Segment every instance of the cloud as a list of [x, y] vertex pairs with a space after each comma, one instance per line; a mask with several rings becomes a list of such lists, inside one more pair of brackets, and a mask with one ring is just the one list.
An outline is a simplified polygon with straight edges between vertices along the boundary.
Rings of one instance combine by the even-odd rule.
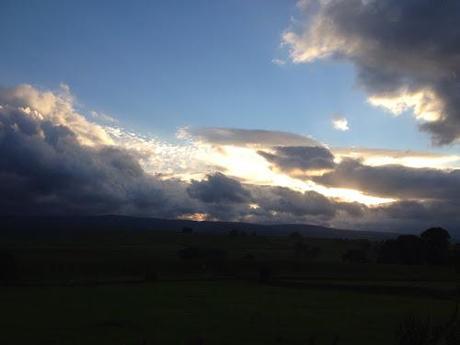
[[244, 188], [239, 181], [230, 178], [221, 173], [216, 173], [211, 175], [208, 175], [206, 179], [202, 181], [192, 181], [190, 185], [187, 189], [188, 194], [194, 199], [198, 199], [206, 203], [240, 203], [249, 202], [251, 196], [249, 191]]
[[334, 118], [332, 121], [333, 128], [340, 131], [347, 131], [350, 129], [349, 126], [348, 121], [346, 118], [342, 117], [337, 117], [339, 118]]
[[351, 61], [357, 68], [357, 77], [359, 85], [368, 93], [370, 103], [384, 108], [396, 114], [411, 110], [419, 120], [421, 129], [430, 133], [434, 143], [442, 145], [457, 141], [460, 137], [460, 83], [459, 79], [460, 73], [460, 47], [457, 43], [460, 36], [460, 28], [456, 24], [460, 19], [460, 2], [453, 0], [438, 2], [430, 0], [410, 0], [406, 1], [392, 0], [371, 1], [353, 0], [340, 0], [322, 1], [303, 1], [307, 24], [305, 30], [294, 28], [286, 31], [283, 37], [283, 42], [290, 47], [290, 56], [295, 63], [310, 63], [320, 59], [331, 58], [343, 61]]
[[272, 152], [258, 151], [259, 154], [271, 163], [278, 169], [286, 172], [294, 176], [300, 174], [310, 171], [329, 169], [334, 168], [334, 156], [327, 148], [319, 146], [288, 146], [284, 147], [274, 147]]
[[286, 64], [286, 60], [282, 59], [274, 58], [276, 59], [272, 59], [272, 63], [279, 66], [282, 66]]
[[229, 128], [183, 128], [180, 134], [180, 137], [185, 138], [190, 137], [197, 140], [212, 144], [221, 145], [248, 146], [270, 147], [273, 146], [319, 146], [318, 142], [311, 138], [306, 136], [280, 131], [258, 130], [237, 129]]
[[426, 200], [437, 200], [442, 201], [453, 200], [457, 201], [460, 197], [460, 170], [445, 170], [425, 168], [411, 168], [398, 165], [371, 166], [367, 166], [358, 161], [350, 159], [345, 159], [332, 171], [320, 176], [312, 178], [317, 182], [327, 186], [350, 188], [362, 191], [369, 194], [403, 199]]
[[[397, 230], [401, 228], [419, 230], [428, 225], [456, 226], [460, 223], [458, 214], [460, 187], [458, 170], [434, 169], [418, 169], [393, 165], [370, 166], [360, 161], [347, 159], [345, 155], [356, 154], [356, 151], [332, 152], [307, 137], [280, 132], [234, 130], [217, 130], [225, 139], [213, 132], [213, 150], [222, 151], [228, 160], [220, 161], [230, 173], [224, 174], [219, 170], [209, 173], [209, 164], [215, 163], [209, 156], [201, 144], [189, 143], [177, 146], [115, 127], [104, 126], [91, 122], [75, 110], [73, 98], [66, 86], [55, 92], [39, 90], [30, 86], [25, 85], [0, 91], [0, 215], [76, 215], [119, 214], [152, 216], [170, 218], [184, 218], [273, 223], [309, 223], [342, 227]], [[354, 200], [361, 200], [357, 189], [375, 196], [383, 195], [399, 198], [394, 203], [366, 205], [358, 202], [346, 202], [338, 196], [354, 193]], [[414, 156], [423, 159], [431, 154], [362, 149], [357, 153], [368, 158], [380, 155], [389, 155], [398, 159]], [[297, 178], [293, 171], [323, 170], [319, 176], [307, 175]], [[264, 183], [265, 177], [258, 179], [252, 175], [267, 174], [269, 183]], [[244, 170], [249, 163], [262, 165]], [[201, 177], [191, 178], [196, 171]], [[343, 160], [336, 164], [336, 156]], [[276, 174], [269, 167], [279, 170]], [[242, 172], [239, 177], [232, 173]]]
[[[66, 93], [62, 95], [49, 92], [42, 92], [27, 85], [0, 91], [0, 99], [3, 103], [0, 113], [0, 209], [2, 214], [98, 214], [107, 213], [175, 216], [188, 209], [187, 200], [182, 198], [187, 193], [178, 181], [163, 181], [153, 175], [145, 173], [136, 156], [129, 151], [117, 145], [104, 128], [88, 121], [74, 110], [71, 100]], [[183, 188], [179, 199], [177, 190]]]
[[57, 92], [45, 91], [41, 91], [29, 85], [21, 85], [14, 88], [0, 88], [0, 103], [5, 110], [6, 107], [18, 109], [27, 114], [29, 119], [34, 119], [38, 122], [48, 122], [60, 126], [71, 128], [76, 140], [81, 144], [88, 146], [105, 145], [111, 145], [115, 143], [101, 126], [87, 121], [85, 117], [75, 111], [73, 104], [73, 99], [69, 91], [69, 87], [63, 84]]
[[460, 168], [460, 156], [451, 154], [443, 154], [423, 151], [401, 150], [378, 149], [374, 148], [353, 147], [351, 148], [330, 148], [335, 157], [340, 160], [344, 158], [350, 158], [362, 161], [366, 165], [374, 166], [389, 165], [400, 165], [415, 168], [426, 168], [426, 167], [438, 169], [455, 169]]
[[98, 120], [109, 123], [119, 123], [119, 121], [113, 117], [103, 112], [91, 111], [90, 113], [92, 117]]

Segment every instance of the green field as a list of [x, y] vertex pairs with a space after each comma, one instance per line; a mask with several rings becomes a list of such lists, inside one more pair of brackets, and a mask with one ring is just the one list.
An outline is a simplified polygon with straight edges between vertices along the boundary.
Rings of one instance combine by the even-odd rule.
[[[376, 263], [376, 255], [381, 242], [357, 240], [316, 239], [275, 236], [163, 232], [159, 231], [112, 231], [106, 230], [43, 238], [30, 236], [23, 239], [3, 237], [2, 244], [3, 260], [10, 263], [10, 274], [0, 287], [0, 344], [13, 345], [39, 344], [48, 345], [86, 344], [90, 345], [221, 344], [389, 345], [398, 344], [396, 333], [402, 321], [411, 316], [432, 318], [435, 324], [445, 322], [452, 314], [459, 298], [459, 274], [453, 265], [409, 265]], [[342, 255], [352, 249], [364, 249], [370, 258], [365, 262], [343, 262]], [[181, 251], [190, 248], [208, 249], [206, 256], [182, 257]], [[297, 248], [300, 241], [308, 248], [317, 248], [315, 257], [299, 255]], [[267, 280], [262, 280], [263, 272], [268, 272]]]
[[1, 301], [0, 344], [74, 344], [115, 345], [143, 344], [186, 344], [195, 337], [200, 336], [205, 339], [205, 344], [308, 344], [311, 336], [317, 336], [317, 344], [331, 344], [335, 336], [339, 337], [339, 344], [357, 345], [362, 344], [385, 345], [394, 344], [395, 332], [400, 321], [411, 314], [430, 315], [435, 319], [447, 319], [456, 305], [450, 300], [339, 291], [323, 291], [316, 289], [294, 289], [231, 281], [189, 282], [161, 282], [152, 284], [114, 285], [91, 287], [50, 287], [0, 288]]

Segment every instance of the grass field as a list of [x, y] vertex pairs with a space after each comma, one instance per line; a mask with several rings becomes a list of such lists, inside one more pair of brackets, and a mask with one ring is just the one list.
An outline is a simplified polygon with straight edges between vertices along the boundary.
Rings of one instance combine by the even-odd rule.
[[394, 344], [395, 331], [400, 321], [410, 314], [429, 315], [438, 320], [448, 318], [456, 303], [450, 300], [339, 291], [311, 289], [296, 289], [268, 286], [251, 283], [221, 281], [200, 282], [160, 282], [152, 284], [110, 285], [91, 287], [0, 287], [1, 316], [0, 321], [0, 344], [28, 344], [80, 344], [109, 345], [149, 344], [187, 344], [195, 337], [200, 336], [205, 339], [205, 344], [308, 344], [311, 336], [317, 336], [317, 344], [331, 344], [335, 335], [339, 336], [339, 344], [356, 345], [364, 344], [383, 345]]
[[[80, 345], [229, 344], [267, 345], [274, 344], [333, 345], [397, 345], [396, 332], [401, 322], [409, 316], [431, 317], [438, 322], [447, 321], [455, 308], [459, 293], [460, 276], [454, 266], [380, 264], [375, 261], [379, 242], [335, 239], [301, 239], [310, 248], [319, 248], [315, 257], [299, 256], [296, 250], [299, 239], [293, 237], [169, 232], [155, 231], [133, 232], [128, 230], [100, 231], [57, 235], [51, 238], [29, 237], [23, 238], [3, 236], [0, 240], [5, 262], [12, 262], [13, 274], [0, 287], [0, 345]], [[184, 257], [179, 254], [186, 248], [208, 248], [212, 252], [225, 253], [224, 257]], [[365, 249], [370, 259], [364, 263], [342, 261], [342, 255], [352, 249]], [[270, 271], [268, 280], [261, 279], [265, 270]], [[201, 337], [205, 342], [193, 342]]]

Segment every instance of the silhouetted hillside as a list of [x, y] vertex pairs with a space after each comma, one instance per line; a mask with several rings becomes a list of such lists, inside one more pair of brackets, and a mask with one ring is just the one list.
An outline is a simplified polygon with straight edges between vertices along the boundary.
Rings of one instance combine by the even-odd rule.
[[208, 221], [198, 222], [186, 220], [176, 220], [149, 218], [108, 215], [106, 216], [84, 216], [62, 217], [58, 216], [48, 217], [0, 217], [1, 229], [0, 236], [10, 238], [26, 236], [32, 238], [38, 237], [44, 241], [46, 237], [57, 238], [64, 236], [68, 238], [76, 236], [94, 234], [95, 230], [100, 236], [105, 232], [117, 230], [145, 231], [169, 231], [180, 232], [184, 227], [191, 228], [194, 232], [217, 233], [227, 233], [233, 230], [249, 234], [266, 235], [288, 235], [293, 232], [297, 232], [306, 237], [317, 238], [346, 239], [364, 239], [381, 240], [396, 237], [396, 233], [351, 230], [347, 229], [337, 229], [305, 224], [288, 224], [266, 225], [246, 223], [222, 222], [212, 222]]

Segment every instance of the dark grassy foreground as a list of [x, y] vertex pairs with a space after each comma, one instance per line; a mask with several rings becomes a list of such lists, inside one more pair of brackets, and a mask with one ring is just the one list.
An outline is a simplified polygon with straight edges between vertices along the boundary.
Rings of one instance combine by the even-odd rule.
[[357, 345], [362, 344], [386, 345], [395, 343], [395, 331], [401, 320], [409, 314], [430, 315], [435, 319], [446, 319], [454, 308], [454, 303], [447, 299], [350, 292], [337, 290], [295, 289], [232, 281], [162, 282], [149, 284], [114, 285], [87, 287], [4, 287], [0, 289], [1, 301], [0, 344], [111, 344], [185, 344], [197, 337], [205, 338], [205, 344], [309, 344], [312, 336], [317, 338], [316, 344], [332, 344], [335, 336], [339, 336], [339, 344]]
[[[378, 240], [309, 238], [294, 232], [287, 237], [230, 229], [227, 233], [197, 232], [190, 228], [171, 231], [141, 229], [135, 230], [109, 224], [105, 228], [59, 229], [28, 228], [0, 232], [0, 345], [68, 345], [141, 345], [168, 344], [201, 345], [219, 344], [390, 345], [458, 345], [458, 341], [401, 342], [396, 334], [400, 325], [409, 325], [405, 331], [424, 335], [424, 328], [435, 334], [437, 325], [445, 323], [453, 314], [460, 297], [460, 257], [454, 245], [446, 249], [449, 261], [439, 264], [384, 264], [378, 259], [385, 242]], [[415, 328], [410, 327], [409, 316], [416, 316]], [[427, 316], [433, 320], [431, 324], [425, 323]], [[412, 237], [408, 243], [418, 243]], [[460, 323], [454, 328], [460, 330]]]

